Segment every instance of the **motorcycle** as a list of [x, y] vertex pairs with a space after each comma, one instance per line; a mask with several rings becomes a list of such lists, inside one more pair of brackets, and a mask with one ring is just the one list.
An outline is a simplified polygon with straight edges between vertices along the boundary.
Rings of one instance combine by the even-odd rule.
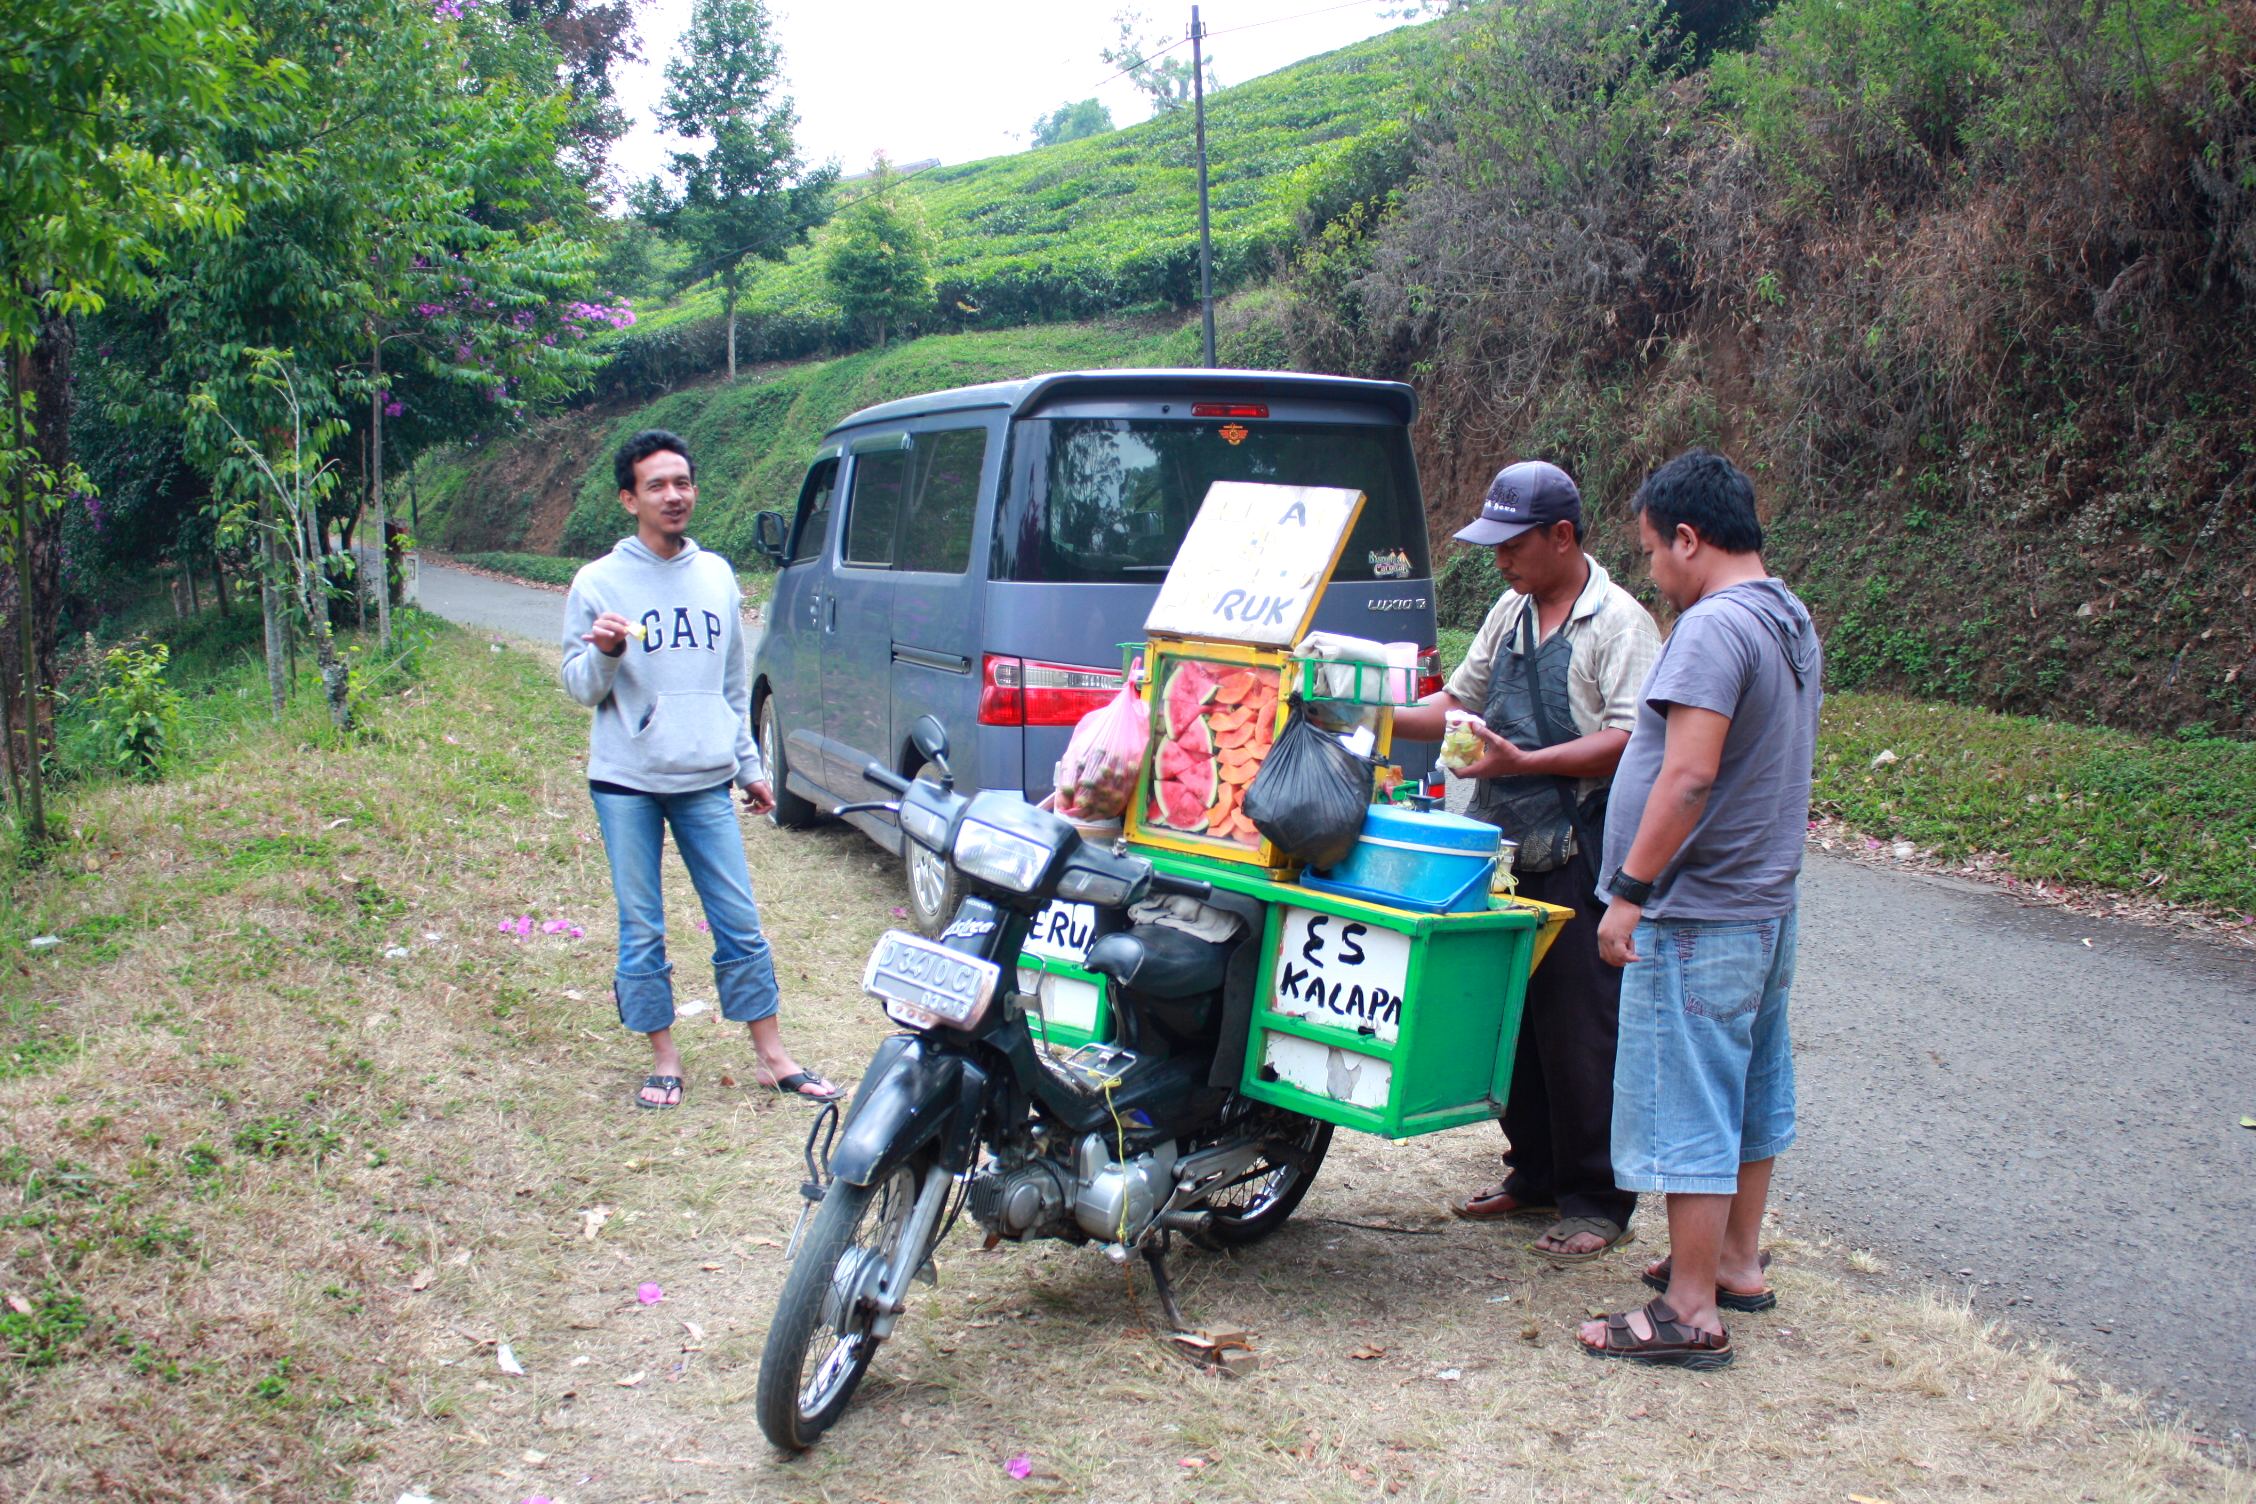
[[[1158, 871], [1140, 857], [1085, 841], [1070, 822], [1002, 791], [955, 794], [943, 728], [927, 716], [910, 737], [940, 776], [909, 781], [873, 762], [863, 776], [896, 799], [840, 806], [839, 814], [883, 810], [897, 818], [905, 836], [946, 857], [963, 877], [964, 899], [937, 941], [895, 930], [877, 940], [862, 985], [903, 1029], [879, 1045], [841, 1122], [835, 1104], [810, 1129], [802, 1213], [786, 1256], [792, 1262], [763, 1351], [755, 1402], [764, 1435], [787, 1452], [808, 1448], [841, 1416], [875, 1355], [905, 1313], [912, 1282], [937, 1283], [931, 1259], [965, 1208], [994, 1244], [1046, 1237], [1099, 1246], [1117, 1264], [1142, 1254], [1169, 1322], [1184, 1327], [1164, 1263], [1174, 1232], [1225, 1248], [1250, 1244], [1282, 1227], [1306, 1195], [1331, 1143], [1332, 1125], [1248, 1100], [1236, 1092], [1252, 999], [1259, 903]], [[1117, 1039], [1060, 1056], [1041, 1042], [1041, 1013], [1018, 989], [1020, 951], [1032, 925], [1053, 902], [1089, 906], [1098, 920], [1084, 966], [1108, 979]], [[1188, 897], [1239, 920], [1230, 939], [1215, 942], [1161, 923], [1132, 923], [1127, 912], [1147, 897]]]

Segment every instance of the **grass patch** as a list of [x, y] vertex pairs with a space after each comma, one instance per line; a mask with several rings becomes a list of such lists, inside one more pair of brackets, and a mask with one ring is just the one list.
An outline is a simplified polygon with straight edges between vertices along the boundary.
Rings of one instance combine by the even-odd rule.
[[[707, 1497], [848, 1500], [1020, 1497], [1002, 1462], [1022, 1450], [1057, 1497], [1184, 1498], [1189, 1488], [1214, 1501], [1536, 1497], [2084, 1497], [2248, 1500], [2245, 1483], [2041, 1353], [2008, 1344], [1955, 1307], [1889, 1295], [1842, 1252], [1780, 1236], [1779, 1287], [1795, 1318], [1750, 1329], [1728, 1382], [1686, 1382], [1589, 1363], [1572, 1349], [1572, 1322], [1622, 1291], [1622, 1265], [1556, 1271], [1495, 1232], [1422, 1211], [1402, 1188], [1467, 1184], [1494, 1167], [1492, 1133], [1445, 1134], [1397, 1145], [1345, 1134], [1299, 1219], [1259, 1250], [1178, 1260], [1183, 1297], [1197, 1319], [1254, 1330], [1266, 1367], [1241, 1382], [1196, 1377], [1152, 1339], [1150, 1303], [1095, 1253], [1049, 1245], [986, 1254], [959, 1228], [843, 1425], [805, 1462], [778, 1463], [750, 1427], [747, 1404], [798, 1198], [806, 1111], [750, 1085], [749, 1044], [706, 1009], [683, 1018], [688, 1105], [660, 1115], [627, 1104], [648, 1062], [612, 1016], [609, 881], [583, 785], [584, 716], [554, 689], [552, 654], [491, 651], [474, 633], [442, 633], [420, 686], [370, 703], [365, 737], [339, 745], [300, 721], [247, 720], [208, 762], [159, 785], [82, 784], [64, 807], [78, 859], [6, 876], [5, 903], [56, 934], [109, 914], [132, 921], [0, 969], [9, 1049], [22, 1005], [86, 1045], [33, 1078], [0, 1079], [0, 1293], [16, 1296], [0, 1362], [0, 1497], [271, 1498]], [[889, 1027], [855, 985], [869, 945], [905, 898], [898, 866], [850, 831], [749, 827], [749, 853], [784, 990], [786, 1034], [805, 1063], [849, 1079]], [[713, 997], [685, 874], [668, 864], [681, 998]], [[502, 932], [521, 913], [582, 921], [587, 938]], [[1432, 1234], [1409, 1239], [1344, 1224], [1409, 1222]], [[363, 885], [389, 896], [373, 915], [340, 895]], [[290, 843], [320, 838], [327, 855], [309, 872]], [[290, 861], [231, 867], [253, 843]], [[527, 1372], [502, 1372], [502, 1341]]]
[[1815, 808], [1871, 835], [1908, 840], [1949, 860], [1995, 852], [2021, 876], [2084, 882], [2237, 913], [2256, 912], [2256, 744], [2206, 736], [2154, 737], [1876, 695], [1828, 695], [1814, 798]]

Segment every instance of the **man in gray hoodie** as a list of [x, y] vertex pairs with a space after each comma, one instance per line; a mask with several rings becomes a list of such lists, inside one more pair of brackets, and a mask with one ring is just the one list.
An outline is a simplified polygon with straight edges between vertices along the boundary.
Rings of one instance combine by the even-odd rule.
[[1585, 1324], [1579, 1337], [1591, 1355], [1706, 1369], [1727, 1365], [1735, 1355], [1719, 1311], [1761, 1311], [1775, 1306], [1758, 1243], [1774, 1159], [1795, 1137], [1794, 1079], [1787, 1016], [1796, 947], [1796, 915], [1821, 700], [1822, 650], [1805, 606], [1765, 568], [1752, 482], [1723, 456], [1694, 449], [1649, 476], [1632, 503], [1653, 583], [1680, 613], [1641, 693], [1637, 722], [1616, 773], [1600, 876], [1609, 903], [1597, 934], [1602, 960], [1623, 967], [1611, 1148], [1617, 1186], [1666, 1196], [1671, 1254], [1646, 1270], [1643, 1281], [1663, 1294], [1640, 1309]]
[[614, 457], [620, 501], [637, 530], [576, 574], [564, 611], [562, 683], [573, 699], [594, 709], [588, 777], [611, 868], [621, 936], [613, 991], [624, 1027], [650, 1037], [653, 1070], [633, 1100], [643, 1108], [674, 1108], [682, 1099], [681, 1060], [670, 1030], [675, 1017], [660, 875], [665, 828], [671, 827], [716, 943], [713, 960], [721, 1017], [750, 1026], [760, 1085], [813, 1101], [833, 1101], [838, 1089], [799, 1066], [782, 1043], [777, 1016], [779, 991], [769, 947], [761, 928], [730, 788], [742, 788], [747, 809], [756, 816], [773, 809], [773, 793], [750, 731], [740, 589], [731, 565], [685, 536], [696, 501], [694, 470], [682, 439], [650, 429], [628, 439]]

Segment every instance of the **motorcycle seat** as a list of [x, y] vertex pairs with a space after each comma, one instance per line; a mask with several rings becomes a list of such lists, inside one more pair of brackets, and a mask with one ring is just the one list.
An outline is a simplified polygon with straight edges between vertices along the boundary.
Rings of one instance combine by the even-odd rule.
[[1103, 975], [1126, 989], [1154, 998], [1178, 999], [1217, 990], [1222, 986], [1230, 950], [1229, 944], [1205, 941], [1166, 926], [1142, 925], [1101, 937], [1088, 951], [1084, 965], [1090, 971]]

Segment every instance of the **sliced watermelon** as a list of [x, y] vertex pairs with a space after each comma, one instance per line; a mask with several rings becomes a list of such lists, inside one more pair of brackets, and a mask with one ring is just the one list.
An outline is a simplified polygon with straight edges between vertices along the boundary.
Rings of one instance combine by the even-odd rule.
[[1186, 783], [1170, 779], [1160, 782], [1155, 789], [1155, 797], [1160, 801], [1165, 812], [1165, 823], [1177, 830], [1193, 833], [1202, 832], [1207, 829], [1208, 798]]
[[1164, 701], [1167, 730], [1171, 738], [1179, 736], [1202, 715], [1217, 686], [1217, 677], [1203, 665], [1194, 661], [1180, 663], [1169, 679]]
[[1162, 779], [1180, 780], [1210, 767], [1211, 757], [1201, 751], [1188, 748], [1178, 740], [1161, 744], [1158, 756], [1157, 768]]

